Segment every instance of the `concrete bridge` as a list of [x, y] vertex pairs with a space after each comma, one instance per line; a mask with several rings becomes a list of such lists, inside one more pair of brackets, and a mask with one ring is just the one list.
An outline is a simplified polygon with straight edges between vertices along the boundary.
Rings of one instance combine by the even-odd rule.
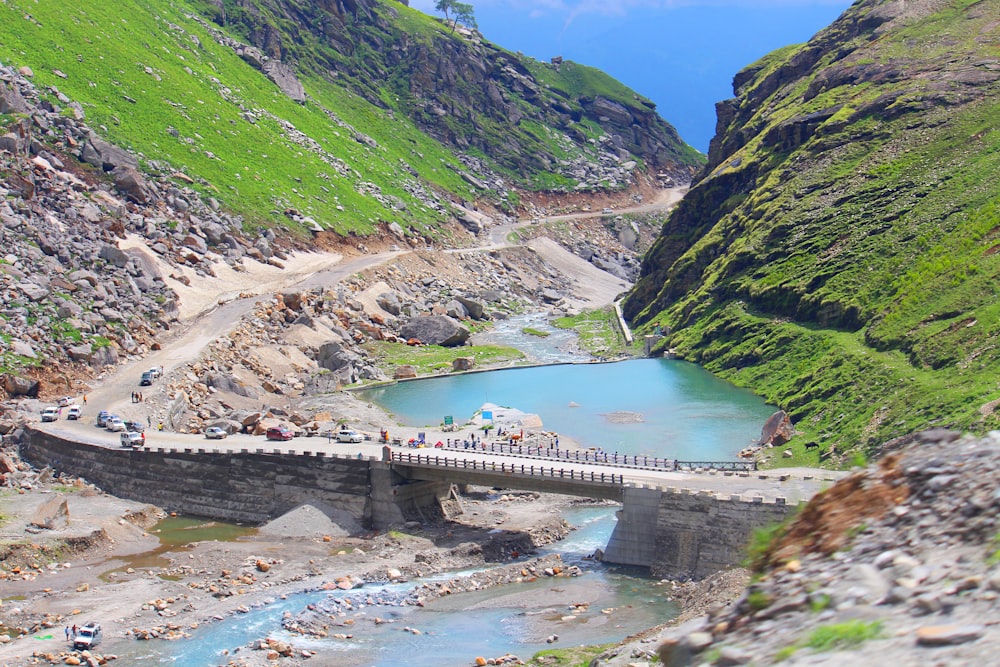
[[752, 529], [784, 519], [798, 503], [832, 482], [837, 474], [823, 471], [752, 473], [748, 471], [715, 471], [687, 472], [653, 467], [541, 458], [513, 453], [377, 447], [370, 444], [336, 444], [316, 437], [274, 445], [249, 436], [209, 442], [195, 435], [152, 433], [157, 442], [137, 450], [119, 448], [107, 432], [67, 432], [48, 425], [27, 429], [20, 454], [32, 464], [83, 477], [113, 495], [154, 504], [180, 513], [254, 524], [263, 523], [307, 503], [329, 511], [347, 512], [365, 526], [382, 530], [413, 518], [438, 514], [453, 485], [476, 485], [605, 499], [622, 503], [617, 525], [604, 553], [605, 561], [648, 567], [656, 577], [700, 577], [740, 561]]

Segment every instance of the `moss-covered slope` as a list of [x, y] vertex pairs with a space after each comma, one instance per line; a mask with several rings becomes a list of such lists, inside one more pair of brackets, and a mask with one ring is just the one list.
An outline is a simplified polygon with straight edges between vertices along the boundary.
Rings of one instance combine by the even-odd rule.
[[673, 333], [661, 344], [676, 347], [684, 356], [757, 391], [790, 412], [798, 428], [829, 449], [869, 448], [922, 427], [943, 426], [983, 430], [1000, 426], [996, 405], [1000, 400], [1000, 280], [1000, 52], [997, 47], [1000, 4], [992, 1], [942, 0], [909, 3], [861, 0], [809, 43], [777, 51], [739, 73], [733, 82], [737, 97], [718, 104], [718, 130], [699, 181], [672, 216], [643, 264], [643, 276], [625, 303], [625, 314], [638, 326], [669, 325]]

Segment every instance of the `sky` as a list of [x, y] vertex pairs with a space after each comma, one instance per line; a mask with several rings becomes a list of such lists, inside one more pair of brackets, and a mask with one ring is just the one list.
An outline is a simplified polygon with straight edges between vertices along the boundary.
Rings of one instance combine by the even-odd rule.
[[[471, 0], [479, 29], [486, 39], [506, 49], [546, 61], [555, 56], [601, 69], [655, 103], [661, 116], [677, 129], [684, 141], [704, 153], [715, 130], [715, 102], [733, 97], [732, 78], [739, 70], [777, 48], [806, 41], [840, 15], [852, 3], [848, 0]], [[410, 6], [436, 16], [433, 0], [410, 0]]]

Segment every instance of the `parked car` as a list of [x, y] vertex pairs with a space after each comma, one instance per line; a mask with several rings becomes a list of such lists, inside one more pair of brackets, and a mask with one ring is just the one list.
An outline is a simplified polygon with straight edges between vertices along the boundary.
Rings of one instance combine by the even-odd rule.
[[154, 380], [160, 378], [162, 374], [160, 368], [161, 367], [153, 367], [145, 371], [151, 374]]
[[108, 411], [102, 410], [97, 414], [96, 420], [96, 425], [99, 427], [105, 427], [107, 421], [112, 415]]
[[77, 420], [81, 417], [82, 411], [81, 406], [77, 405], [71, 405], [67, 412], [67, 420]]
[[59, 409], [55, 407], [45, 407], [41, 412], [41, 421], [46, 422], [52, 422], [56, 421], [59, 417]]
[[145, 443], [145, 439], [143, 434], [139, 432], [129, 431], [125, 431], [120, 433], [120, 442], [122, 447], [142, 447]]
[[70, 406], [73, 402], [74, 398], [70, 396], [66, 396], [59, 399], [57, 403], [58, 407], [66, 407]]
[[101, 626], [97, 623], [93, 622], [89, 622], [78, 629], [76, 634], [73, 639], [73, 648], [79, 650], [87, 650], [93, 648], [101, 641], [102, 635]]
[[279, 440], [284, 441], [291, 440], [294, 436], [293, 431], [286, 426], [280, 426], [276, 427], [267, 428], [266, 435], [266, 440]]
[[228, 432], [224, 429], [220, 427], [216, 426], [211, 426], [206, 428], [204, 434], [207, 439], [223, 439], [228, 436]]
[[115, 432], [120, 432], [126, 430], [124, 421], [120, 416], [112, 416], [108, 417], [105, 423], [105, 428], [110, 431]]
[[356, 431], [349, 429], [345, 429], [341, 428], [336, 434], [336, 441], [342, 443], [359, 443], [363, 441], [363, 436]]
[[145, 430], [145, 424], [139, 421], [133, 420], [124, 420], [125, 430], [134, 432], [141, 433]]
[[155, 378], [151, 371], [146, 371], [142, 373], [140, 381], [140, 386], [147, 386], [152, 385]]

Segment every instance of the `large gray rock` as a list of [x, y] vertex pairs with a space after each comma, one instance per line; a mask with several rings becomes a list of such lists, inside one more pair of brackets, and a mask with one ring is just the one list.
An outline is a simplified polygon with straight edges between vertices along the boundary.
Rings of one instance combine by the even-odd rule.
[[218, 373], [214, 373], [204, 377], [204, 382], [206, 386], [213, 387], [220, 391], [224, 391], [250, 398], [257, 398], [259, 394], [258, 390], [251, 386], [238, 381], [229, 375]]
[[270, 79], [293, 101], [301, 103], [305, 101], [306, 97], [303, 85], [297, 78], [292, 68], [283, 62], [276, 60], [267, 60], [263, 65], [262, 69], [266, 76]]
[[6, 392], [11, 396], [20, 396], [37, 397], [38, 396], [40, 384], [38, 380], [8, 374], [3, 377], [3, 385]]
[[129, 256], [126, 252], [115, 246], [108, 244], [103, 244], [99, 252], [100, 259], [101, 258], [117, 267], [122, 268], [126, 266], [129, 260]]
[[37, 302], [46, 298], [50, 292], [45, 288], [33, 283], [26, 283], [28, 282], [19, 284], [19, 286], [22, 292], [31, 300]]
[[150, 199], [148, 184], [142, 174], [133, 166], [126, 164], [119, 164], [114, 170], [115, 185], [132, 200], [139, 203], [147, 203]]
[[126, 151], [94, 135], [84, 144], [79, 156], [80, 160], [106, 172], [111, 172], [121, 165], [129, 166], [134, 169], [138, 167], [137, 159]]
[[463, 296], [455, 296], [456, 300], [460, 302], [466, 309], [470, 317], [477, 320], [483, 319], [485, 312], [485, 305], [479, 301]]
[[470, 335], [470, 331], [454, 319], [445, 315], [428, 315], [412, 317], [400, 329], [400, 336], [408, 340], [415, 339], [423, 344], [447, 346], [456, 346], [464, 344]]

